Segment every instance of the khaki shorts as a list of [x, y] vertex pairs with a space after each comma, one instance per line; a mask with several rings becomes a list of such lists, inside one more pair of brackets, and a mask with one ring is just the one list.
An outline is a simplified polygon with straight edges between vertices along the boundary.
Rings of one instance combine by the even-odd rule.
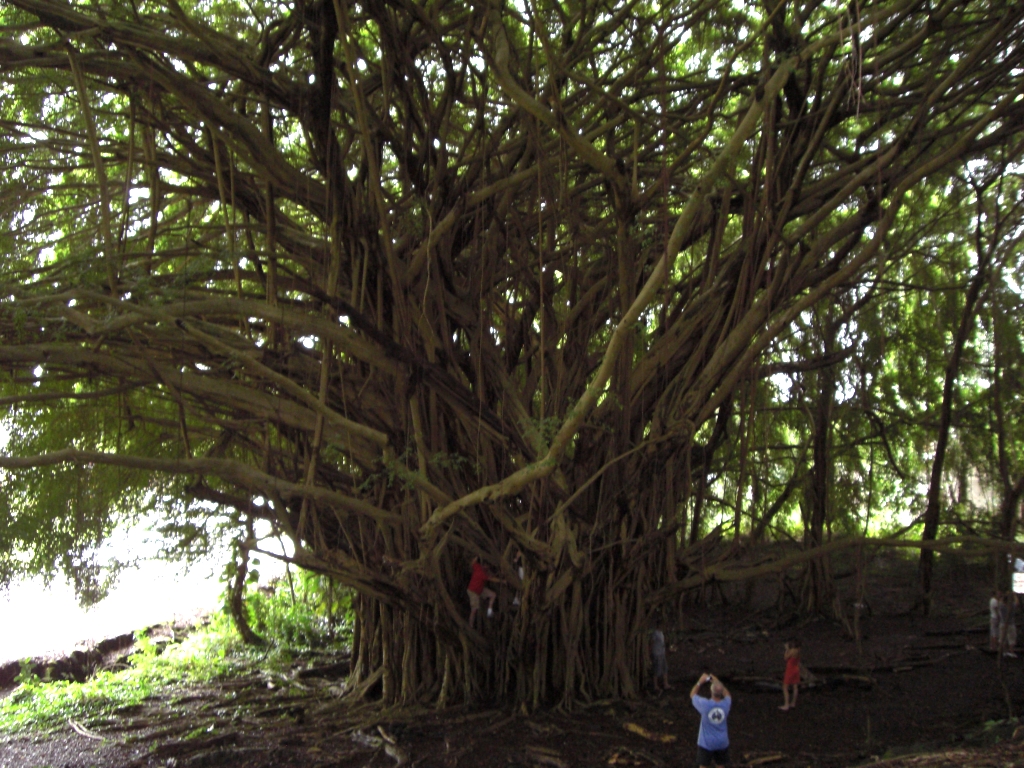
[[485, 587], [480, 594], [475, 593], [467, 589], [471, 609], [478, 609], [480, 606], [480, 600], [482, 596], [489, 599], [495, 598], [496, 594], [493, 590]]

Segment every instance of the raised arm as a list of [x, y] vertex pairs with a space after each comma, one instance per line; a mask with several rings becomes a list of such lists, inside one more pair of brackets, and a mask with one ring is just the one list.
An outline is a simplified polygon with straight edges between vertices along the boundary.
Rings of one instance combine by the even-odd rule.
[[691, 690], [690, 695], [689, 693], [691, 699], [696, 696], [699, 689], [701, 685], [705, 682], [709, 682], [714, 679], [711, 674], [707, 673], [708, 674], [701, 674]]

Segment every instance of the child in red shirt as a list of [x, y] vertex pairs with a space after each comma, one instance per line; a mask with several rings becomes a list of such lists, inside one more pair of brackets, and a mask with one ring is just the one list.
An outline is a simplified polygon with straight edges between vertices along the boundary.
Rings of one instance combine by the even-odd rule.
[[[786, 642], [784, 657], [786, 666], [784, 674], [782, 687], [784, 698], [784, 705], [779, 708], [784, 712], [796, 707], [800, 674], [800, 653], [801, 643], [797, 638], [792, 638]], [[790, 701], [790, 690], [792, 694], [792, 701]]]
[[469, 619], [470, 628], [474, 628], [476, 615], [480, 606], [481, 597], [488, 600], [487, 614], [490, 618], [493, 614], [493, 606], [496, 595], [494, 591], [486, 587], [486, 583], [493, 578], [475, 556], [471, 564], [472, 572], [467, 591], [471, 608]]

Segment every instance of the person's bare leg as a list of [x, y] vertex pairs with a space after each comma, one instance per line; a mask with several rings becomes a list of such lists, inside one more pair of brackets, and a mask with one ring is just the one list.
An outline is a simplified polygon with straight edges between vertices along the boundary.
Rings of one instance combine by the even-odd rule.
[[478, 607], [472, 607], [469, 617], [469, 625], [471, 629], [475, 629], [475, 619], [478, 611]]
[[798, 684], [794, 684], [792, 687], [792, 698], [790, 706], [790, 710], [791, 709], [795, 708], [797, 704], [798, 690]]
[[663, 677], [663, 689], [668, 690], [672, 689], [672, 687], [670, 684], [669, 685], [667, 672], [666, 672]]
[[784, 699], [784, 704], [779, 709], [783, 711], [787, 711], [790, 709], [789, 700], [789, 686], [783, 683], [782, 688]]

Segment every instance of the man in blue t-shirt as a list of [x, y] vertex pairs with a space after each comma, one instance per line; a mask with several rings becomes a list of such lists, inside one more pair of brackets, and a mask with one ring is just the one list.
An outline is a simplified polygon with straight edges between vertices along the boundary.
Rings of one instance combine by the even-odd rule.
[[[725, 766], [729, 764], [727, 719], [731, 708], [731, 697], [728, 690], [713, 674], [707, 673], [700, 676], [690, 692], [691, 701], [694, 707], [701, 715], [701, 722], [698, 737], [698, 766], [710, 766], [714, 763]], [[706, 698], [698, 695], [699, 687], [706, 682], [711, 684], [711, 698]]]

